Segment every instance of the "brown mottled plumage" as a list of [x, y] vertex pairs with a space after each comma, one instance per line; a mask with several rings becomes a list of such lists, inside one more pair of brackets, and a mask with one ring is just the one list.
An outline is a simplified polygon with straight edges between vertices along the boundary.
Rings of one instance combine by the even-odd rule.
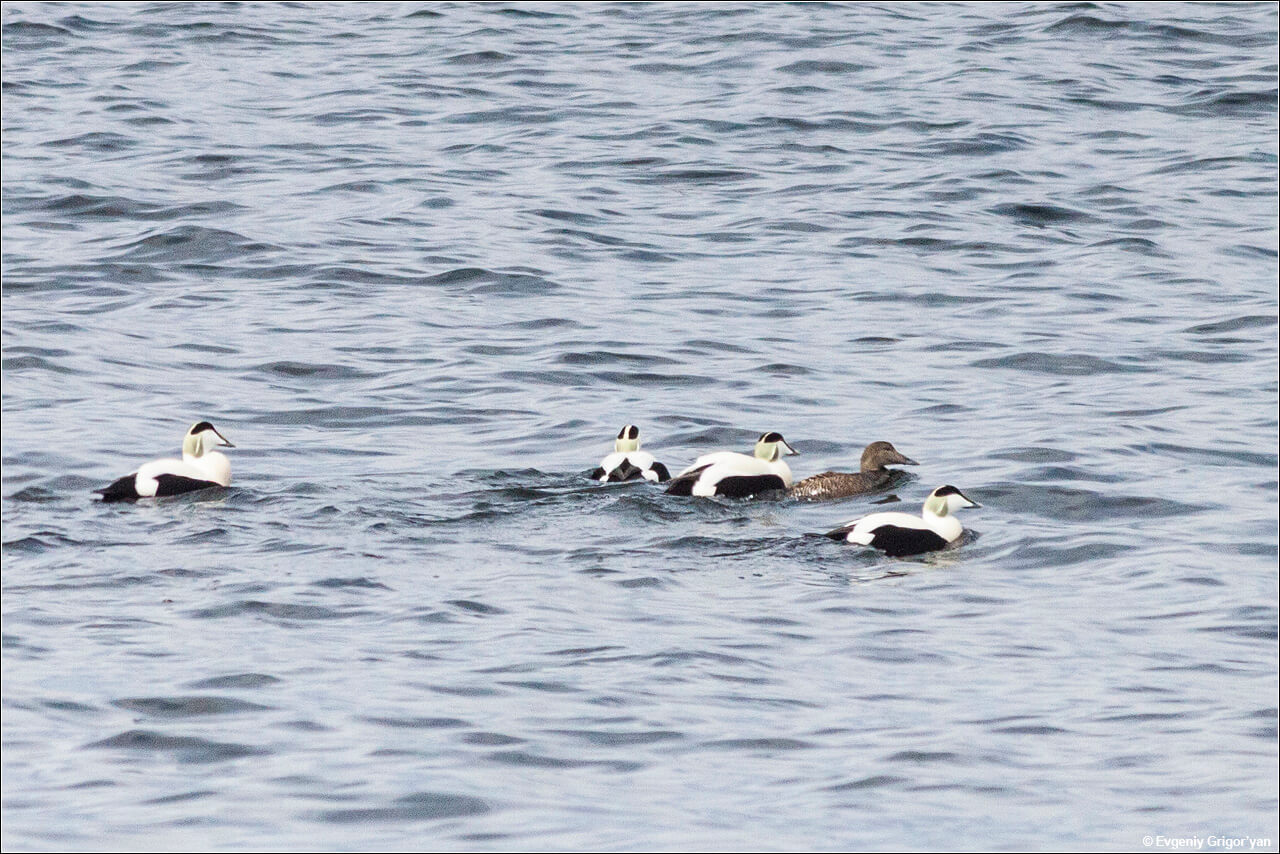
[[892, 482], [895, 472], [885, 467], [890, 464], [913, 465], [917, 463], [899, 453], [890, 442], [878, 441], [866, 447], [861, 458], [861, 472], [854, 473], [825, 472], [805, 479], [795, 484], [788, 492], [792, 497], [805, 500], [816, 500], [840, 498], [872, 492], [887, 486]]

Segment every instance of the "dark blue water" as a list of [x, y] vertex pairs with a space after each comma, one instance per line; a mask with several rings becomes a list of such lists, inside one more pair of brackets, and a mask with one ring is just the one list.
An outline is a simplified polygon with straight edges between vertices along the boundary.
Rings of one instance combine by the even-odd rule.
[[[1277, 9], [1275, 4], [317, 5], [3, 5], [3, 843], [5, 850], [531, 850], [1164, 849], [1193, 836], [1213, 850], [1277, 849]], [[827, 502], [682, 500], [644, 483], [602, 487], [585, 479], [627, 422], [674, 471], [708, 450], [747, 450], [762, 431], [780, 430], [797, 449], [796, 476], [854, 468], [865, 444], [883, 438], [922, 464], [894, 492], [913, 513], [931, 488], [952, 482], [980, 503], [961, 547], [929, 558], [889, 559], [810, 535], [877, 508], [878, 496]], [[185, 429], [207, 418], [234, 443], [230, 490], [135, 505], [101, 505], [89, 493], [153, 457], [176, 455]]]

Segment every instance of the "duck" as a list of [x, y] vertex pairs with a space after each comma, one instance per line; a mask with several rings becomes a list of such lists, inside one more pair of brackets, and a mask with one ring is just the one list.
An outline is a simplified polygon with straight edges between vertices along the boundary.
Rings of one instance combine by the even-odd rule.
[[716, 452], [698, 457], [694, 463], [671, 480], [667, 490], [668, 494], [704, 497], [717, 496], [741, 498], [769, 491], [788, 489], [792, 484], [792, 475], [788, 465], [781, 456], [798, 454], [778, 432], [766, 432], [756, 443], [753, 456], [732, 452]]
[[892, 557], [908, 556], [940, 550], [953, 544], [963, 533], [962, 525], [953, 515], [960, 509], [982, 506], [966, 497], [956, 486], [945, 485], [933, 490], [924, 503], [921, 517], [899, 512], [882, 512], [855, 519], [825, 534], [829, 538], [854, 544], [871, 546]]
[[670, 480], [671, 476], [666, 466], [656, 460], [651, 453], [640, 450], [639, 428], [633, 425], [626, 425], [619, 431], [614, 444], [614, 452], [606, 456], [597, 468], [591, 472], [590, 477], [601, 482], [620, 482], [640, 478], [648, 481], [661, 483]]
[[108, 486], [94, 492], [101, 495], [103, 502], [135, 501], [141, 498], [172, 496], [209, 488], [230, 486], [231, 477], [230, 466], [227, 456], [213, 449], [217, 447], [235, 447], [209, 421], [200, 421], [190, 428], [183, 440], [183, 456], [181, 460], [171, 458], [156, 460], [142, 465], [135, 473], [119, 478]]
[[835, 499], [872, 492], [890, 485], [899, 472], [886, 468], [889, 464], [906, 465], [919, 465], [916, 461], [906, 457], [896, 450], [892, 444], [886, 441], [876, 441], [867, 446], [861, 455], [860, 472], [853, 473], [826, 472], [806, 478], [792, 486], [788, 493], [795, 498], [805, 500]]

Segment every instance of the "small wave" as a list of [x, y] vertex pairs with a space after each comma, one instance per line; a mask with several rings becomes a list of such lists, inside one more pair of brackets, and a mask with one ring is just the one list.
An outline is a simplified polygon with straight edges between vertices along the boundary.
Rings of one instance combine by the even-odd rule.
[[452, 729], [471, 726], [470, 722], [458, 718], [416, 717], [410, 718], [365, 716], [360, 719], [376, 724], [395, 729]]
[[581, 768], [601, 768], [608, 769], [620, 774], [635, 772], [644, 767], [643, 763], [630, 761], [583, 759], [573, 759], [554, 756], [544, 753], [520, 750], [497, 751], [489, 755], [489, 760], [503, 764], [528, 768], [570, 769]]
[[1049, 485], [1001, 483], [983, 487], [984, 502], [1005, 504], [1019, 508], [1019, 512], [1056, 520], [1086, 522], [1114, 522], [1120, 519], [1146, 519], [1187, 516], [1206, 510], [1207, 506], [1189, 504], [1155, 496], [1129, 495]]
[[1009, 369], [1033, 373], [1067, 376], [1087, 376], [1103, 374], [1150, 372], [1153, 368], [1138, 364], [1123, 364], [1087, 354], [1051, 354], [1040, 352], [1026, 352], [1004, 357], [978, 360], [971, 363], [971, 367]]
[[4, 372], [12, 371], [16, 373], [31, 371], [45, 372], [54, 374], [73, 375], [82, 373], [80, 370], [63, 366], [47, 359], [32, 354], [3, 359], [2, 365]]
[[503, 273], [481, 268], [459, 268], [434, 275], [419, 281], [423, 285], [469, 285], [467, 292], [474, 295], [521, 296], [544, 294], [558, 290], [560, 286], [556, 283], [537, 274], [514, 272]]
[[170, 735], [159, 732], [144, 730], [130, 730], [85, 746], [89, 748], [102, 748], [173, 754], [179, 761], [190, 763], [204, 763], [224, 761], [248, 757], [269, 755], [272, 751], [256, 746], [227, 742], [218, 742], [196, 737]]
[[182, 696], [177, 697], [157, 697], [125, 698], [112, 701], [112, 704], [120, 708], [157, 718], [180, 718], [230, 714], [234, 713], [266, 710], [271, 707], [233, 698], [212, 696]]
[[500, 51], [487, 50], [456, 54], [445, 58], [445, 62], [450, 64], [471, 66], [476, 65], [493, 65], [508, 62], [515, 58], [508, 54]]
[[334, 608], [323, 606], [253, 600], [242, 600], [222, 605], [197, 609], [187, 612], [188, 616], [197, 619], [218, 619], [241, 616], [262, 616], [285, 621], [303, 621], [347, 619], [362, 615], [366, 611]]
[[338, 380], [367, 379], [376, 375], [346, 366], [331, 364], [314, 364], [284, 361], [261, 364], [248, 370], [255, 372], [261, 372], [294, 378], [312, 378], [324, 380]]
[[635, 176], [623, 179], [631, 183], [664, 185], [679, 184], [714, 184], [738, 182], [758, 177], [752, 172], [733, 169], [709, 169], [682, 169], [654, 170], [642, 176]]
[[170, 205], [139, 201], [120, 196], [103, 196], [79, 193], [69, 195], [27, 200], [17, 199], [16, 209], [55, 213], [72, 220], [122, 220], [153, 221], [184, 220], [207, 217], [225, 216], [241, 209], [240, 205], [225, 201], [213, 201], [176, 205]]
[[187, 683], [186, 687], [197, 690], [224, 689], [255, 689], [280, 684], [282, 680], [271, 675], [259, 673], [237, 673], [203, 679]]
[[1085, 212], [1057, 205], [1025, 203], [1009, 203], [995, 206], [990, 212], [1010, 217], [1028, 225], [1041, 226], [1055, 225], [1062, 223], [1087, 221], [1094, 220], [1093, 216]]
[[263, 252], [277, 251], [278, 247], [253, 241], [237, 232], [184, 224], [162, 233], [151, 235], [122, 247], [123, 251], [111, 260], [138, 263], [195, 263], [216, 264], [227, 261], [241, 261], [247, 256]]
[[1273, 315], [1246, 315], [1225, 320], [1187, 327], [1183, 332], [1196, 335], [1218, 335], [1223, 333], [1240, 331], [1248, 329], [1269, 328], [1277, 325], [1277, 317]]
[[507, 613], [504, 609], [473, 600], [452, 600], [445, 603], [453, 606], [465, 612], [479, 616], [495, 616]]
[[834, 60], [800, 60], [777, 68], [776, 72], [801, 75], [810, 74], [847, 74], [867, 70], [871, 67], [863, 64]]
[[99, 153], [115, 153], [137, 146], [138, 140], [131, 137], [111, 132], [91, 132], [77, 136], [64, 138], [44, 143], [55, 148], [77, 148]]

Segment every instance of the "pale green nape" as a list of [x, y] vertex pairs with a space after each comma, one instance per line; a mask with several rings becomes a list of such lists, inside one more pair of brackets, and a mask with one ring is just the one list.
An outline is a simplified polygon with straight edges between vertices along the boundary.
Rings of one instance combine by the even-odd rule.
[[761, 439], [756, 445], [754, 454], [757, 457], [768, 462], [773, 462], [777, 460], [780, 454], [779, 442], [766, 442]]
[[925, 511], [939, 517], [944, 517], [949, 515], [949, 510], [948, 497], [935, 495], [931, 494], [924, 504]]
[[194, 432], [194, 424], [192, 430], [188, 432], [183, 442], [183, 454], [195, 457], [201, 457], [216, 444], [210, 435], [212, 431], [204, 430], [198, 433]]
[[615, 452], [622, 453], [630, 453], [638, 450], [640, 446], [640, 442], [638, 438], [634, 439], [618, 438], [615, 442]]

